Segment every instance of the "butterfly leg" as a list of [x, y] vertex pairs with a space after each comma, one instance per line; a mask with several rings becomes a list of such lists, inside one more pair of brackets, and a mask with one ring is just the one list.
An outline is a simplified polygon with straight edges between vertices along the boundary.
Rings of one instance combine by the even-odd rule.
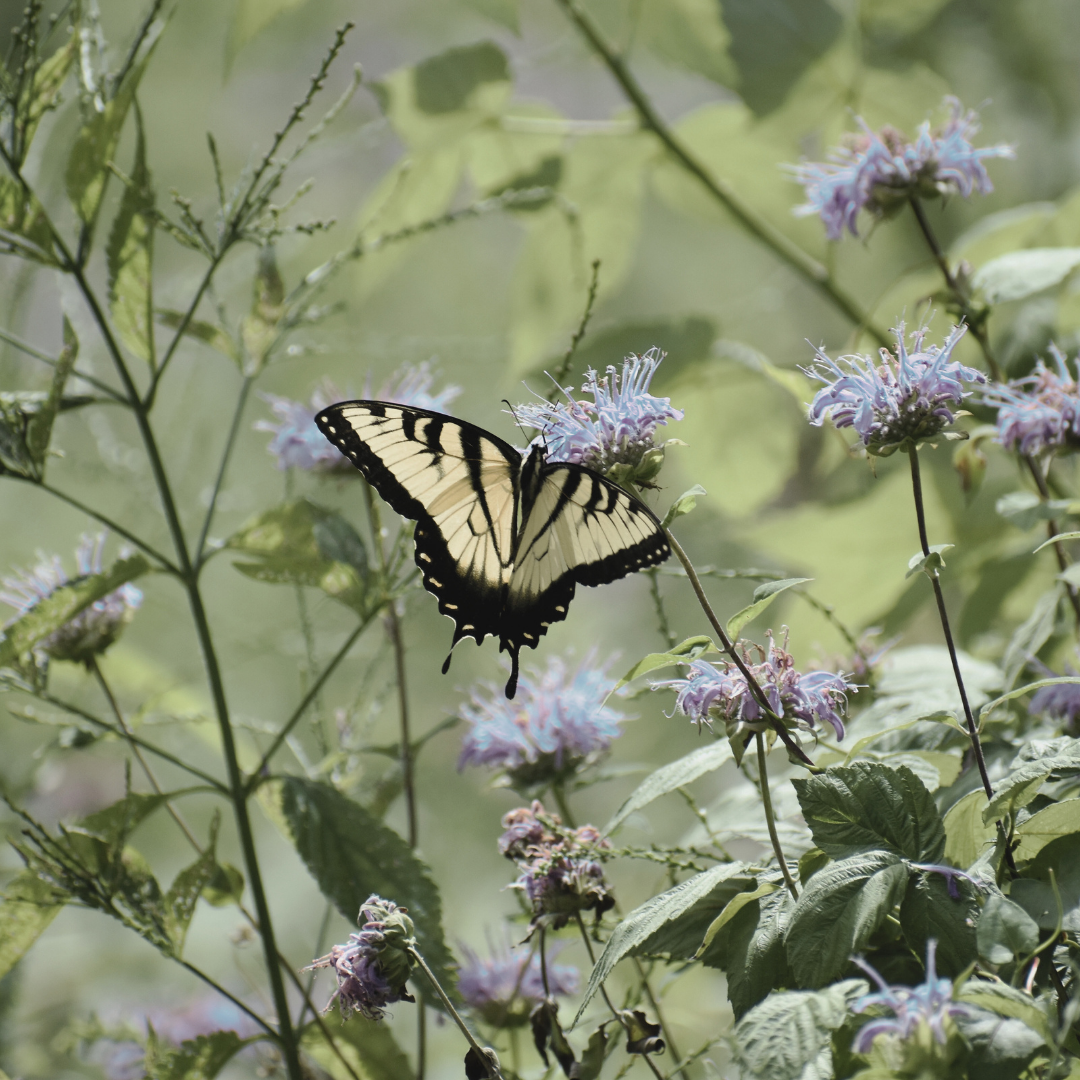
[[519, 671], [519, 647], [510, 648], [512, 671], [505, 688], [505, 695], [507, 699], [513, 699], [516, 693]]

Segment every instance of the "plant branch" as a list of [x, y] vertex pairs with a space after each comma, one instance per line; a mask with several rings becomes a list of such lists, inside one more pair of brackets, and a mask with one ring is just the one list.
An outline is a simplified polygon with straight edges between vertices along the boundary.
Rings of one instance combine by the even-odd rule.
[[779, 838], [776, 827], [767, 771], [767, 755], [763, 736], [761, 732], [755, 732], [760, 791], [765, 812], [767, 826], [774, 853], [788, 889], [793, 899], [797, 900], [799, 896], [798, 890], [791, 876]]
[[821, 293], [857, 327], [864, 327], [881, 346], [888, 346], [886, 335], [876, 327], [854, 301], [834, 283], [828, 269], [744, 203], [727, 182], [713, 176], [679, 139], [659, 114], [625, 63], [603, 38], [596, 26], [575, 0], [556, 0], [585, 38], [598, 57], [606, 66], [636, 110], [642, 128], [653, 133], [677, 162], [701, 183], [709, 193], [737, 222], [750, 235], [769, 249], [815, 289]]
[[[1026, 454], [1022, 456], [1034, 480], [1041, 499], [1044, 503], [1050, 500], [1050, 494], [1044, 474], [1032, 455]], [[1066, 581], [1066, 588], [1070, 603], [1073, 609], [1078, 634], [1080, 634], [1080, 595], [1073, 584]], [[1061, 541], [1055, 541], [1053, 545], [1059, 567], [1063, 573], [1071, 565]], [[1047, 524], [1048, 537], [1052, 539], [1058, 534], [1058, 522], [1054, 519], [1048, 519]]]
[[547, 396], [550, 403], [563, 391], [562, 382], [569, 374], [575, 353], [586, 332], [593, 310], [597, 295], [601, 260], [595, 259], [591, 265], [591, 278], [585, 306], [581, 320], [571, 339], [570, 345], [552, 376], [555, 385]]
[[[57, 360], [7, 331], [0, 328], [0, 339], [23, 353], [44, 363], [53, 368], [57, 367]], [[71, 377], [78, 379], [94, 387], [117, 403], [128, 404], [124, 396], [107, 384], [93, 376], [72, 368]]]
[[240, 999], [231, 993], [210, 976], [188, 961], [181, 958], [176, 958], [178, 963], [229, 1001], [259, 1025], [276, 1042], [281, 1046], [279, 1034], [269, 1023], [255, 1012]]

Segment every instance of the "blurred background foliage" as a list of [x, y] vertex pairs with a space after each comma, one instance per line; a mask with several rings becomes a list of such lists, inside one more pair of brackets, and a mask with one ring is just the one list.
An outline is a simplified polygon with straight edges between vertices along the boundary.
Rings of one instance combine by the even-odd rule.
[[[314, 179], [291, 219], [337, 222], [332, 229], [282, 237], [275, 254], [287, 287], [363, 233], [369, 241], [476, 204], [478, 213], [364, 254], [319, 299], [332, 310], [292, 335], [261, 378], [258, 389], [305, 401], [324, 378], [349, 395], [378, 385], [403, 363], [432, 362], [441, 379], [465, 388], [453, 411], [510, 439], [515, 429], [501, 402], [541, 394], [582, 313], [593, 259], [600, 259], [599, 296], [575, 374], [656, 345], [670, 353], [654, 386], [683, 410], [657, 505], [698, 482], [709, 492], [679, 530], [698, 564], [813, 577], [812, 593], [855, 631], [874, 625], [910, 644], [939, 639], [924, 582], [902, 576], [917, 542], [903, 462], [854, 459], [834, 430], [809, 429], [803, 419], [812, 384], [796, 370], [820, 343], [832, 352], [874, 349], [873, 330], [931, 317], [934, 341], [946, 336], [950, 317], [930, 297], [941, 284], [913, 222], [903, 218], [860, 239], [827, 244], [819, 220], [791, 216], [803, 196], [782, 165], [821, 156], [860, 116], [912, 132], [951, 93], [981, 110], [985, 141], [1015, 144], [1017, 161], [993, 163], [994, 194], [932, 207], [933, 225], [951, 254], [977, 267], [1016, 247], [1080, 246], [1080, 45], [1072, 0], [588, 0], [584, 10], [685, 147], [759, 219], [821, 262], [867, 318], [860, 327], [754, 236], [640, 125], [626, 97], [557, 0], [181, 0], [137, 91], [158, 202], [174, 189], [212, 219], [214, 176], [205, 133], [212, 131], [228, 179], [262, 154], [345, 19], [356, 23], [326, 90], [329, 105], [360, 63], [364, 85], [299, 164], [292, 180]], [[141, 942], [94, 914], [66, 908], [23, 964], [0, 985], [0, 1065], [24, 1077], [94, 1075], [56, 1036], [95, 1009], [117, 1015], [197, 994], [197, 985]], [[932, 540], [953, 543], [946, 590], [964, 648], [994, 659], [1053, 577], [1050, 558], [1030, 555], [1034, 532], [1003, 520], [994, 504], [1022, 482], [1006, 455], [986, 443], [987, 472], [979, 491], [964, 493], [946, 445], [924, 456]], [[352, 623], [347, 609], [308, 589], [306, 641], [293, 588], [263, 586], [236, 572], [225, 553], [206, 572], [211, 613], [249, 768], [259, 733], [277, 727]], [[500, 817], [518, 798], [454, 767], [461, 730], [438, 733], [420, 757], [420, 848], [442, 890], [447, 940], [477, 945], [517, 908], [495, 845]], [[218, 761], [218, 740], [184, 597], [169, 581], [148, 576], [138, 619], [102, 663], [126, 708], [161, 741], [209, 769]], [[83, 747], [64, 716], [12, 701], [0, 715], [3, 784], [45, 821], [70, 820], [123, 795], [123, 749], [109, 742]], [[198, 527], [241, 376], [229, 358], [191, 339], [181, 347], [154, 413], [188, 528]], [[168, 534], [130, 419], [105, 407], [60, 416], [49, 479], [164, 546]], [[395, 741], [391, 654], [375, 624], [328, 684], [292, 746], [297, 769], [320, 759], [320, 730], [371, 746]], [[255, 424], [269, 408], [251, 397], [212, 532], [222, 538], [286, 495], [307, 495], [365, 527], [357, 482], [279, 473]], [[69, 281], [11, 259], [0, 265], [0, 326], [55, 356], [65, 312], [76, 329], [83, 369], [108, 376], [108, 361]], [[413, 720], [422, 733], [452, 716], [474, 677], [500, 678], [493, 647], [460, 649], [449, 677], [436, 674], [450, 633], [427, 596], [410, 596], [406, 624]], [[572, 620], [553, 629], [541, 653], [595, 648], [621, 666], [660, 645], [646, 579], [636, 576], [577, 599]], [[282, 949], [299, 967], [350, 928], [326, 907], [293, 850], [264, 818], [258, 833]], [[1009, 375], [1023, 374], [1052, 337], [1072, 352], [1080, 341], [1080, 292], [1067, 274], [1041, 291], [996, 306], [989, 330]], [[605, 821], [644, 770], [695, 746], [696, 733], [645, 697], [609, 768], [611, 779], [581, 794], [580, 819]], [[2, 567], [29, 566], [39, 549], [69, 556], [87, 520], [29, 485], [2, 484]], [[189, 955], [239, 992], [261, 979], [260, 962], [231, 909], [200, 907], [189, 935]], [[36, 184], [65, 225], [64, 158], [79, 123], [71, 100], [47, 117], [29, 162]], [[726, 1021], [721, 977], [699, 968], [671, 990], [669, 1014], [687, 1046]], [[769, 624], [791, 623], [791, 649], [801, 664], [845, 651], [843, 640], [817, 610], [786, 596], [771, 609]], [[191, 253], [159, 234], [154, 256], [157, 306], [183, 310], [203, 272]], [[226, 311], [234, 326], [248, 307], [259, 255], [250, 245], [231, 254], [201, 312]], [[338, 784], [365, 797], [395, 789], [393, 760], [344, 748], [334, 764]], [[663, 803], [627, 827], [635, 843], [687, 837], [695, 821], [684, 806]], [[167, 878], [187, 859], [171, 823], [161, 816], [144, 825], [139, 844]], [[0, 353], [2, 389], [45, 389], [49, 371], [7, 344]], [[682, 579], [660, 577], [676, 635], [701, 632], [701, 618]], [[622, 902], [632, 906], [657, 886], [660, 871], [635, 863], [614, 872]], [[142, 14], [135, 2], [101, 0], [104, 36], [123, 44]], [[100, 709], [92, 680], [70, 665], [54, 668], [56, 694]], [[458, 1036], [435, 1028], [431, 1077], [459, 1075]], [[729, 614], [748, 603], [754, 582], [711, 578], [715, 604]], [[0, 4], [0, 40], [6, 39], [24, 4]], [[126, 170], [136, 150], [130, 122], [114, 158]], [[392, 1026], [409, 1047], [414, 1013], [399, 1007]], [[730, 780], [722, 773], [699, 784], [706, 806]], [[508, 209], [484, 200], [515, 190], [534, 192]], [[115, 217], [120, 184], [109, 186], [101, 221]], [[218, 850], [238, 863], [234, 837], [225, 828]], [[204, 833], [209, 815], [192, 802], [191, 816]], [[971, 340], [957, 358], [978, 363]], [[387, 821], [404, 827], [399, 799]]]

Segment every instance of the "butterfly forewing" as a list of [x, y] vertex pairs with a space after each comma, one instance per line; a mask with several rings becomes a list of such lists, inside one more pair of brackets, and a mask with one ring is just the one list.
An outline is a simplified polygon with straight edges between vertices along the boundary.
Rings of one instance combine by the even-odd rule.
[[479, 428], [430, 411], [380, 402], [354, 401], [332, 406], [315, 417], [320, 430], [346, 455], [399, 514], [417, 520], [415, 557], [427, 589], [439, 598], [439, 610], [456, 622], [454, 641], [468, 635], [480, 643], [487, 634], [499, 634], [499, 619], [511, 573], [521, 456], [514, 448]]

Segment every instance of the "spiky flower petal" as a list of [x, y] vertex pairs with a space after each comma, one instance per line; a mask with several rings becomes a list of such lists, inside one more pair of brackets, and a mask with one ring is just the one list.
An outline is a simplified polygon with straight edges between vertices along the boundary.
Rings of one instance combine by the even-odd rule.
[[925, 326], [911, 333], [911, 348], [906, 347], [903, 321], [893, 332], [897, 340], [895, 350], [880, 350], [880, 363], [858, 353], [834, 361], [821, 349], [816, 349], [816, 362], [803, 370], [807, 375], [826, 384], [809, 405], [810, 424], [820, 426], [828, 416], [836, 427], [853, 427], [870, 454], [886, 456], [902, 446], [935, 437], [956, 420], [954, 410], [970, 393], [963, 384], [987, 382], [983, 373], [952, 360], [950, 355], [967, 328], [962, 325], [954, 327], [943, 347], [923, 345], [927, 331]]
[[957, 98], [947, 97], [944, 102], [951, 112], [948, 121], [934, 132], [926, 120], [912, 141], [890, 125], [874, 132], [860, 116], [855, 119], [861, 130], [847, 137], [845, 144], [830, 151], [827, 162], [804, 162], [791, 168], [796, 180], [804, 186], [807, 202], [794, 210], [796, 216], [820, 216], [830, 239], [840, 239], [845, 228], [856, 237], [858, 213], [864, 209], [881, 219], [914, 198], [929, 198], [956, 193], [968, 198], [974, 191], [984, 194], [994, 190], [983, 160], [993, 157], [1014, 158], [1014, 149], [1007, 145], [976, 148], [970, 142], [980, 129], [977, 112], [965, 110]]

